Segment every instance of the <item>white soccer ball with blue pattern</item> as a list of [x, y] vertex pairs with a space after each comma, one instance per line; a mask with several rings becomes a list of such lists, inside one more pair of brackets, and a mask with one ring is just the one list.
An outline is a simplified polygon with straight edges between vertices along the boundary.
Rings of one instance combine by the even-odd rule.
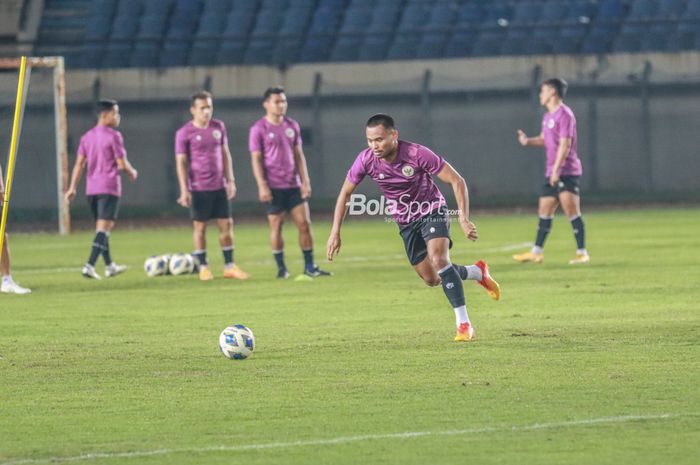
[[254, 350], [255, 346], [255, 338], [251, 329], [243, 325], [233, 325], [224, 329], [220, 335], [219, 340], [219, 346], [221, 351], [228, 359], [241, 360], [248, 358]]
[[170, 274], [175, 275], [191, 274], [195, 267], [195, 263], [194, 259], [191, 255], [182, 253], [178, 253], [171, 256], [169, 262], [169, 268]]
[[150, 256], [145, 260], [144, 265], [144, 271], [148, 277], [152, 277], [161, 276], [166, 274], [168, 270], [168, 262], [164, 256]]

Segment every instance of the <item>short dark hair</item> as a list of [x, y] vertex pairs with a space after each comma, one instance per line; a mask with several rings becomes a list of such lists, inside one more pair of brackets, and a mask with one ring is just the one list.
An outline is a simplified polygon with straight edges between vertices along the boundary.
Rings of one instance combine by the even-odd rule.
[[546, 85], [554, 89], [559, 97], [563, 99], [567, 92], [568, 87], [568, 83], [564, 79], [558, 78], [551, 78], [542, 82], [543, 85]]
[[283, 87], [279, 86], [274, 86], [276, 87], [271, 87], [267, 88], [263, 95], [263, 101], [267, 101], [270, 96], [274, 94], [280, 94], [285, 93], [285, 91]]
[[212, 95], [210, 92], [203, 90], [194, 93], [191, 97], [191, 106], [194, 106], [196, 100], [203, 100], [212, 99]]
[[384, 127], [385, 129], [392, 130], [396, 129], [395, 123], [393, 118], [387, 114], [378, 113], [374, 115], [369, 118], [366, 124], [366, 127], [375, 127], [380, 125]]
[[100, 99], [96, 104], [96, 113], [99, 115], [104, 112], [108, 112], [113, 110], [118, 104], [117, 100], [105, 99]]

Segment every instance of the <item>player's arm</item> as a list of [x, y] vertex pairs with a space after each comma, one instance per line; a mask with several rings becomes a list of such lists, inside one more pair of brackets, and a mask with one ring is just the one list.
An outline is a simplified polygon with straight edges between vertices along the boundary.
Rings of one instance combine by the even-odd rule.
[[184, 207], [189, 207], [191, 204], [191, 194], [190, 194], [187, 182], [187, 176], [188, 166], [187, 155], [183, 153], [176, 153], [176, 169], [180, 193], [177, 203]]
[[253, 173], [258, 187], [259, 195], [259, 200], [262, 202], [270, 202], [272, 199], [272, 195], [265, 176], [264, 164], [262, 151], [251, 151]]
[[521, 129], [517, 129], [517, 134], [519, 143], [524, 146], [544, 146], [544, 139], [542, 133], [534, 137], [528, 137]]
[[572, 138], [568, 137], [562, 137], [559, 144], [555, 161], [549, 181], [550, 185], [555, 186], [559, 181], [559, 172], [562, 166], [569, 154], [572, 144]]
[[349, 200], [357, 185], [346, 179], [342, 187], [337, 199], [334, 212], [332, 229], [327, 242], [327, 257], [329, 261], [333, 260], [334, 256], [338, 254], [341, 246], [341, 241], [340, 232], [342, 224], [347, 212]]
[[227, 199], [232, 200], [235, 196], [237, 191], [234, 174], [231, 153], [229, 148], [227, 144], [222, 145], [222, 154], [223, 160], [224, 174], [226, 181], [226, 185]]
[[478, 238], [476, 227], [469, 219], [469, 199], [468, 188], [465, 180], [450, 164], [446, 162], [443, 167], [437, 175], [440, 180], [451, 185], [458, 205], [458, 221], [466, 237], [473, 241]]
[[136, 181], [138, 175], [138, 171], [131, 165], [126, 156], [122, 158], [117, 158], [116, 160], [119, 171], [126, 172], [132, 182]]
[[302, 198], [306, 199], [310, 198], [311, 194], [311, 188], [310, 179], [308, 173], [307, 165], [305, 155], [301, 144], [297, 144], [299, 145], [294, 146], [294, 154], [295, 164], [301, 179], [301, 192]]
[[77, 192], [77, 186], [82, 176], [86, 163], [86, 158], [83, 154], [78, 153], [72, 172], [71, 176], [71, 180], [69, 186], [64, 195], [66, 202], [69, 203], [73, 200]]

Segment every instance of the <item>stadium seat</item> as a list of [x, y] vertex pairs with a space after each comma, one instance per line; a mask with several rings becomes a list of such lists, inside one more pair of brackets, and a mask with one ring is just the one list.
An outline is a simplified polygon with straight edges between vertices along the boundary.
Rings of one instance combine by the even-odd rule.
[[319, 8], [314, 13], [311, 23], [310, 34], [332, 34], [337, 30], [341, 17], [341, 11], [329, 8]]
[[530, 41], [531, 30], [529, 28], [519, 27], [510, 27], [506, 34], [505, 38], [501, 39], [500, 48], [500, 55], [510, 56], [521, 55], [525, 53], [527, 43]]
[[449, 58], [460, 57], [465, 57], [471, 55], [472, 48], [477, 36], [477, 31], [458, 31], [460, 30], [454, 32], [448, 41], [444, 52], [444, 56]]
[[289, 11], [289, 13], [284, 16], [281, 27], [279, 31], [279, 35], [292, 35], [301, 36], [305, 31], [310, 21], [311, 11], [306, 9], [298, 9], [300, 10]]
[[93, 0], [90, 11], [90, 16], [91, 20], [102, 19], [106, 19], [111, 20], [115, 13], [117, 5], [117, 0]]
[[456, 27], [461, 28], [467, 27], [468, 28], [478, 26], [485, 15], [482, 6], [477, 3], [468, 2], [461, 5], [458, 12], [456, 23]]
[[86, 25], [84, 33], [84, 41], [102, 41], [108, 38], [111, 30], [112, 24], [111, 18], [92, 18]]
[[229, 15], [222, 35], [224, 39], [237, 39], [242, 40], [247, 38], [255, 19], [254, 13], [246, 11], [246, 12], [234, 10]]
[[146, 42], [137, 42], [135, 45], [130, 58], [130, 66], [135, 67], [154, 67], [158, 60], [159, 47], [157, 43], [152, 41], [148, 41]]
[[128, 40], [134, 38], [136, 34], [138, 26], [138, 18], [131, 16], [119, 16], [114, 18], [110, 36], [114, 40]]
[[244, 63], [251, 64], [261, 64], [270, 62], [272, 58], [272, 54], [275, 41], [273, 37], [252, 37], [244, 55]]
[[198, 38], [215, 38], [220, 37], [223, 32], [226, 25], [226, 16], [221, 15], [214, 13], [206, 13], [201, 16], [197, 29], [196, 36]]
[[630, 11], [628, 15], [628, 19], [649, 19], [653, 17], [657, 9], [658, 3], [662, 3], [655, 0], [635, 0], [631, 5]]
[[224, 40], [220, 47], [218, 54], [216, 64], [229, 64], [242, 63], [244, 58], [246, 48], [245, 45], [245, 40], [230, 38], [225, 40]]
[[416, 57], [417, 48], [420, 40], [418, 34], [398, 34], [388, 50], [387, 58], [392, 60], [403, 59], [412, 59]]
[[215, 63], [219, 52], [219, 41], [215, 39], [204, 39], [200, 38], [195, 40], [190, 51], [189, 64], [195, 66], [208, 66]]
[[605, 21], [618, 20], [624, 16], [624, 9], [623, 5], [620, 0], [604, 0], [599, 3], [597, 15], [598, 19]]
[[280, 37], [273, 52], [272, 61], [278, 65], [285, 65], [291, 63], [298, 62], [301, 49], [303, 45], [303, 38], [300, 36], [290, 38]]
[[571, 23], [589, 24], [596, 16], [597, 10], [596, 5], [588, 0], [578, 0], [573, 2], [568, 11], [566, 17], [566, 22]]
[[165, 42], [159, 56], [159, 65], [163, 67], [182, 66], [187, 65], [188, 54], [190, 48], [189, 43], [182, 41], [176, 41], [174, 42]]
[[102, 64], [102, 68], [123, 68], [128, 67], [130, 63], [131, 45], [123, 43], [109, 43], [107, 46], [105, 55]]
[[686, 2], [683, 0], [664, 0], [659, 3], [657, 13], [656, 11], [655, 18], [658, 19], [675, 19], [680, 18], [686, 8]]
[[437, 3], [430, 9], [430, 16], [425, 28], [426, 31], [444, 32], [451, 27], [457, 17], [457, 9], [452, 4], [446, 3]]
[[144, 16], [158, 16], [167, 17], [171, 10], [173, 6], [173, 0], [160, 0], [154, 1], [144, 1], [144, 10], [143, 12]]
[[97, 69], [101, 68], [101, 65], [104, 54], [104, 45], [101, 43], [97, 43], [87, 42], [82, 45], [81, 52], [81, 66], [88, 68], [92, 68]]
[[184, 13], [177, 13], [171, 18], [167, 29], [166, 36], [167, 39], [175, 39], [184, 40], [191, 39], [197, 27], [197, 23], [198, 19], [196, 15], [187, 15]]
[[258, 14], [251, 35], [253, 37], [271, 36], [276, 34], [280, 27], [283, 19], [283, 15], [280, 11], [272, 10], [261, 10]]
[[504, 31], [500, 28], [492, 28], [480, 32], [478, 37], [472, 48], [472, 55], [477, 57], [488, 56], [498, 56], [501, 50], [501, 45], [504, 38]]
[[362, 41], [361, 35], [351, 35], [349, 36], [342, 36], [338, 37], [331, 55], [331, 61], [356, 61], [359, 56], [359, 51]]
[[641, 37], [637, 35], [620, 34], [615, 40], [613, 46], [613, 51], [618, 52], [638, 52], [641, 47]]
[[300, 59], [303, 62], [319, 62], [326, 61], [329, 57], [333, 40], [334, 38], [330, 35], [324, 34], [322, 35], [310, 35], [302, 48]]
[[600, 23], [593, 26], [588, 36], [583, 42], [581, 49], [583, 53], [590, 53], [599, 54], [606, 53], [610, 51], [613, 38], [617, 35], [617, 31], [616, 26]]
[[385, 58], [390, 44], [391, 36], [388, 34], [372, 34], [366, 36], [359, 53], [359, 59], [363, 61], [377, 61]]
[[569, 10], [569, 3], [555, 0], [554, 1], [550, 1], [544, 4], [540, 15], [538, 18], [538, 23], [542, 25], [558, 23], [565, 19]]
[[429, 7], [423, 3], [417, 4], [409, 4], [404, 10], [399, 21], [397, 30], [400, 32], [418, 31], [429, 16], [430, 12]]
[[511, 22], [514, 24], [532, 24], [538, 21], [542, 13], [542, 4], [538, 2], [517, 2], [514, 8]]
[[286, 10], [289, 4], [289, 0], [263, 0], [260, 4], [260, 10], [274, 10], [281, 11]]
[[229, 0], [205, 0], [204, 7], [204, 14], [208, 14], [227, 15], [234, 3]]
[[416, 55], [417, 58], [441, 58], [444, 54], [446, 45], [447, 45], [448, 36], [446, 32], [432, 32], [424, 34], [418, 47]]
[[669, 45], [668, 44], [670, 37], [676, 32], [676, 28], [675, 24], [668, 22], [660, 22], [652, 25], [650, 29], [641, 35], [641, 45], [640, 49], [643, 51], [663, 51], [668, 50]]
[[688, 19], [700, 19], [700, 0], [688, 0], [685, 10], [682, 15], [683, 18]]
[[116, 15], [121, 17], [130, 16], [134, 18], [138, 18], [142, 12], [143, 4], [141, 0], [119, 0], [117, 3], [117, 8]]
[[145, 16], [141, 18], [137, 39], [161, 39], [164, 31], [167, 19], [163, 16]]
[[371, 9], [367, 8], [360, 8], [356, 9], [349, 9], [344, 16], [340, 31], [341, 34], [360, 34], [365, 30], [368, 21], [371, 17], [372, 13]]

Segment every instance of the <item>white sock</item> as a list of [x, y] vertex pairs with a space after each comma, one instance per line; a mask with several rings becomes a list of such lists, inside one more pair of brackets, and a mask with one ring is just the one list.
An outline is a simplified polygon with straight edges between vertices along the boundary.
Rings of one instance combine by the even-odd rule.
[[2, 277], [2, 284], [12, 284], [13, 282], [12, 276], [10, 275], [5, 275], [3, 276]]
[[533, 254], [542, 254], [543, 252], [543, 248], [538, 246], [533, 246], [532, 251]]
[[233, 262], [231, 263], [229, 263], [225, 264], [225, 269], [228, 270], [233, 268], [234, 264]]
[[467, 278], [468, 280], [472, 280], [481, 281], [483, 278], [483, 274], [481, 270], [478, 266], [474, 265], [466, 265], [467, 273]]
[[454, 310], [456, 318], [456, 325], [458, 326], [463, 323], [470, 323], [466, 308], [466, 305], [460, 307], [454, 308]]
[[577, 254], [586, 255], [588, 255], [588, 253], [586, 249], [585, 248], [583, 249], [577, 249]]

